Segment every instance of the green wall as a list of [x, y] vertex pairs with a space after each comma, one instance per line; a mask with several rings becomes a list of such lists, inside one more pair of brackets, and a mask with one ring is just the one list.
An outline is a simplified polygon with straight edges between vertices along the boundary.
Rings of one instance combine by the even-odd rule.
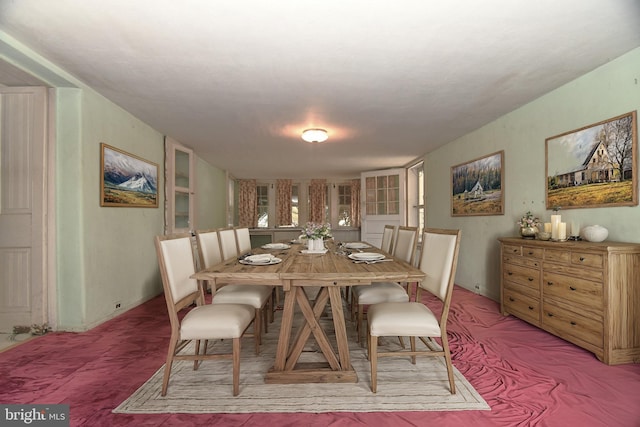
[[[56, 136], [50, 147], [55, 150], [55, 208], [56, 228], [49, 234], [55, 241], [55, 275], [50, 284], [56, 291], [56, 329], [61, 330], [80, 331], [88, 329], [161, 293], [162, 288], [153, 238], [164, 232], [164, 135], [149, 126], [4, 33], [0, 32], [0, 41], [11, 50], [13, 56], [4, 58], [54, 86], [54, 117], [51, 124]], [[100, 143], [105, 143], [158, 164], [159, 208], [100, 207]], [[196, 156], [196, 185], [199, 190], [196, 214], [199, 222], [206, 227], [222, 227], [225, 223], [225, 172], [208, 164]], [[14, 58], [26, 58], [22, 64]]]
[[[549, 222], [551, 212], [545, 208], [545, 139], [626, 113], [640, 109], [640, 47], [617, 59], [458, 139], [425, 156], [426, 206], [426, 221], [428, 227], [461, 228], [462, 236], [456, 283], [471, 290], [479, 285], [479, 292], [494, 299], [499, 300], [499, 237], [517, 235], [516, 221], [528, 210]], [[496, 216], [451, 217], [450, 212], [450, 183], [442, 184], [442, 177], [450, 177], [450, 167], [473, 160], [504, 149], [504, 182], [505, 214]], [[609, 241], [640, 242], [640, 206], [603, 208], [571, 209], [561, 211], [564, 222], [574, 219], [585, 225], [599, 224], [609, 229]], [[640, 171], [638, 162], [634, 172]]]

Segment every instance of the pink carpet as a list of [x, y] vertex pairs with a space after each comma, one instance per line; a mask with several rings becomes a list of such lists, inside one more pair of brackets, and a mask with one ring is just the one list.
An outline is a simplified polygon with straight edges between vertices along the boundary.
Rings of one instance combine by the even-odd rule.
[[[640, 364], [609, 366], [602, 364], [590, 353], [514, 318], [501, 316], [497, 303], [460, 288], [455, 288], [449, 326], [454, 364], [491, 406], [491, 411], [294, 414], [201, 414], [197, 415], [175, 414], [142, 415], [112, 414], [112, 410], [128, 397], [164, 363], [169, 330], [164, 298], [160, 296], [86, 333], [52, 333], [0, 353], [0, 404], [19, 403], [70, 404], [71, 426], [195, 426], [208, 425], [231, 426], [267, 425], [294, 426], [420, 426], [427, 425], [450, 426], [640, 426]], [[433, 301], [424, 300], [431, 307]]]

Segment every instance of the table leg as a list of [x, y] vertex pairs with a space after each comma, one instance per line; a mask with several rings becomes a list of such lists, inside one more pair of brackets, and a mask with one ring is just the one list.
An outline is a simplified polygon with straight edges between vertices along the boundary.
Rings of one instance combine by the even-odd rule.
[[296, 296], [295, 295], [296, 288], [290, 288], [289, 290], [285, 290], [284, 294], [285, 298], [282, 318], [282, 322], [277, 346], [276, 357], [273, 370], [277, 371], [284, 371], [286, 363], [290, 337], [293, 323]]
[[343, 309], [342, 300], [339, 287], [335, 286], [328, 288], [329, 295], [331, 303], [332, 314], [338, 349], [338, 353], [340, 360], [340, 364], [343, 370], [351, 369], [349, 348]]

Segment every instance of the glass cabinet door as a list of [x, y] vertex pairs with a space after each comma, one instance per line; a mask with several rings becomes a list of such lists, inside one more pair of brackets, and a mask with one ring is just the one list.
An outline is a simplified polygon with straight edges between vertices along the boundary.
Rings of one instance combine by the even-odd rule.
[[166, 196], [165, 223], [165, 230], [167, 234], [191, 231], [195, 229], [194, 218], [194, 209], [195, 197], [194, 184], [193, 151], [181, 145], [175, 141], [167, 137], [166, 140]]

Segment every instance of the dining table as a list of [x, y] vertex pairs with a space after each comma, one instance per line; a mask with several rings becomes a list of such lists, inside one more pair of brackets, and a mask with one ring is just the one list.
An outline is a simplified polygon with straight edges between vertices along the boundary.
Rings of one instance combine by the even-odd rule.
[[[342, 290], [354, 286], [366, 286], [376, 282], [390, 281], [411, 283], [423, 281], [425, 275], [421, 270], [402, 260], [395, 258], [379, 249], [362, 242], [354, 248], [327, 239], [324, 251], [308, 251], [305, 245], [293, 241], [277, 245], [268, 245], [250, 250], [252, 255], [273, 254], [274, 262], [253, 264], [245, 261], [248, 256], [228, 259], [217, 265], [196, 272], [192, 277], [200, 282], [229, 283], [276, 286], [281, 288], [284, 294], [281, 324], [273, 367], [265, 375], [265, 383], [276, 384], [315, 383], [355, 383], [359, 379], [351, 364], [347, 331], [345, 320]], [[300, 361], [300, 357], [310, 336], [313, 336], [324, 358], [321, 362]], [[368, 262], [357, 255], [363, 253], [384, 255], [385, 262]], [[330, 311], [332, 322], [319, 322], [325, 310]], [[319, 289], [312, 302], [307, 291], [310, 286]], [[302, 316], [301, 321], [294, 323], [296, 315]], [[335, 333], [335, 340], [328, 339]]]

